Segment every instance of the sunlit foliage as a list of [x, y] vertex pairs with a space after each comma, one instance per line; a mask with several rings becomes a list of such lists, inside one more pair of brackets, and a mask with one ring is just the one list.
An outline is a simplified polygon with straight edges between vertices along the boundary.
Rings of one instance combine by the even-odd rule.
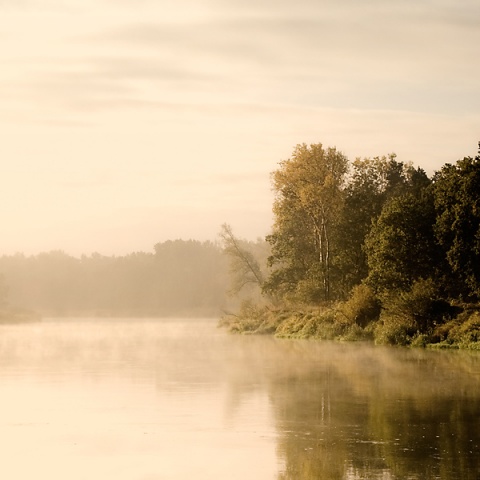
[[[274, 221], [272, 232], [267, 238], [273, 250], [269, 260], [271, 270], [263, 284], [263, 291], [282, 302], [291, 315], [281, 314], [282, 320], [274, 324], [274, 333], [279, 336], [348, 339], [374, 338], [379, 343], [423, 345], [442, 342], [446, 345], [458, 345], [449, 331], [458, 331], [452, 325], [461, 312], [477, 308], [480, 294], [480, 156], [463, 158], [454, 165], [447, 164], [430, 179], [423, 169], [398, 161], [395, 156], [356, 159], [351, 165], [345, 156], [335, 148], [325, 148], [320, 144], [296, 146], [290, 159], [283, 161], [271, 176], [276, 199], [273, 205]], [[255, 310], [254, 321], [249, 310], [243, 312], [248, 325], [262, 325], [271, 315], [270, 309]], [[477, 323], [471, 322], [461, 336], [475, 342]], [[236, 319], [236, 330], [241, 330], [242, 317]]]

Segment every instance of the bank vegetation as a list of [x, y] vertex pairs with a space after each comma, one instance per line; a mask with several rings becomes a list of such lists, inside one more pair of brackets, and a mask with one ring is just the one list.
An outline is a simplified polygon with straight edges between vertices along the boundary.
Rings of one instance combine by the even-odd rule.
[[280, 163], [278, 169], [272, 173], [274, 224], [262, 247], [265, 254], [258, 256], [236, 237], [229, 225], [223, 225], [221, 234], [224, 250], [231, 259], [231, 272], [235, 292], [243, 291], [244, 299], [240, 308], [223, 316], [220, 324], [237, 333], [273, 334], [279, 337], [348, 340], [370, 340], [381, 344], [480, 349], [480, 154], [449, 163], [429, 177], [423, 169], [398, 160], [395, 155], [371, 158], [358, 158], [352, 162], [336, 148], [326, 148], [321, 144], [300, 144], [295, 148], [291, 157]]

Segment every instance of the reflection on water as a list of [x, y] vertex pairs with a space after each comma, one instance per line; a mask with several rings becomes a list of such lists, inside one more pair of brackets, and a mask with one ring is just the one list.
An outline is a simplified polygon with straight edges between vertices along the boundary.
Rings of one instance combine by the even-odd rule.
[[232, 336], [215, 327], [215, 320], [90, 320], [47, 321], [37, 324], [0, 327], [0, 446], [2, 453], [2, 478], [14, 478], [150, 480], [165, 479], [375, 479], [480, 479], [480, 356], [461, 352], [433, 352], [346, 344], [277, 340], [270, 337]]

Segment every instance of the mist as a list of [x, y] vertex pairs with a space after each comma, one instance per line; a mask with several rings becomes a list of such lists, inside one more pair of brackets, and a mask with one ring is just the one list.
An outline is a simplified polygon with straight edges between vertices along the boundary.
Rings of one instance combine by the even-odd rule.
[[234, 300], [227, 295], [229, 281], [227, 260], [219, 243], [176, 240], [157, 243], [151, 253], [137, 252], [122, 256], [108, 256], [96, 254], [73, 257], [61, 251], [53, 251], [30, 256], [20, 254], [0, 257], [0, 269], [4, 291], [4, 301], [13, 308], [31, 310], [43, 316], [186, 316], [219, 316]]
[[[343, 317], [321, 303], [303, 313], [294, 296], [266, 288], [259, 274], [250, 290], [251, 276], [267, 266], [266, 239], [274, 225], [272, 174], [299, 143], [328, 145], [351, 160], [396, 155], [406, 164], [419, 165], [430, 177], [445, 164], [475, 153], [480, 127], [480, 5], [478, 0], [387, 1], [279, 0], [5, 0], [0, 2], [1, 81], [0, 204], [0, 413], [1, 475], [8, 480], [97, 480], [248, 480], [478, 479], [480, 470], [480, 356], [455, 350], [448, 336], [479, 350], [479, 307], [442, 332], [444, 317], [422, 323], [431, 330], [422, 335], [404, 312], [403, 296], [393, 290], [391, 315], [368, 324], [357, 315], [371, 299], [375, 312], [389, 312], [363, 289], [347, 306]], [[304, 301], [318, 287], [319, 269], [303, 269], [313, 276], [300, 279], [296, 273], [310, 263], [308, 244], [296, 257], [269, 262], [271, 286], [286, 285]], [[217, 232], [224, 221], [234, 226], [235, 237], [246, 243], [236, 250], [237, 270], [233, 271]], [[433, 329], [438, 350], [385, 348], [372, 343], [374, 338], [424, 342]], [[346, 299], [360, 269], [343, 268], [336, 279]], [[291, 231], [303, 233], [301, 222], [292, 222], [277, 250], [292, 250]], [[344, 268], [356, 254], [350, 243], [343, 241]], [[219, 318], [229, 317], [239, 336], [219, 327]], [[269, 336], [280, 323], [289, 339]], [[288, 278], [278, 267], [288, 263], [295, 275]], [[359, 223], [347, 215], [353, 237]], [[230, 296], [236, 274], [238, 296]]]

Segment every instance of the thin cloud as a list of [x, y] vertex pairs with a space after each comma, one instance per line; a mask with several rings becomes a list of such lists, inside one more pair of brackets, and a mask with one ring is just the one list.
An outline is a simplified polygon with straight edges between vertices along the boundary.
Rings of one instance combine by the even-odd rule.
[[[350, 158], [396, 153], [402, 161], [411, 161], [431, 172], [445, 162], [476, 153], [480, 118], [480, 104], [478, 48], [480, 41], [479, 1], [415, 0], [297, 0], [155, 0], [29, 0], [16, 9], [3, 2], [4, 24], [2, 41], [10, 45], [3, 58], [0, 95], [3, 132], [2, 157], [11, 162], [3, 175], [3, 192], [9, 199], [4, 208], [5, 230], [14, 231], [15, 221], [22, 218], [30, 234], [17, 235], [17, 240], [35, 241], [35, 229], [47, 236], [49, 219], [55, 217], [54, 227], [60, 230], [69, 219], [87, 232], [91, 215], [103, 216], [98, 225], [109, 225], [112, 208], [164, 206], [169, 218], [161, 226], [168, 236], [176, 234], [170, 222], [178, 221], [175, 208], [184, 208], [186, 224], [199, 220], [200, 209], [211, 224], [201, 221], [190, 232], [214, 232], [225, 220], [237, 227], [239, 209], [250, 210], [241, 216], [246, 233], [256, 221], [268, 226], [271, 195], [268, 173], [301, 142], [338, 146]], [[154, 239], [150, 226], [155, 215], [145, 215], [143, 233], [131, 227], [136, 219], [118, 214], [118, 225], [128, 225], [132, 236]], [[102, 171], [115, 172], [111, 179], [102, 178]], [[212, 212], [221, 207], [221, 218]]]
[[[303, 0], [293, 10], [290, 2], [275, 2], [276, 12], [265, 12], [274, 2], [263, 0], [259, 2], [231, 2], [216, 15], [212, 12], [201, 19], [171, 22], [167, 15], [154, 22], [138, 22], [138, 16], [129, 24], [114, 27], [116, 20], [104, 32], [85, 37], [72, 33], [67, 42], [90, 51], [90, 57], [74, 55], [66, 61], [58, 57], [56, 66], [46, 65], [44, 71], [38, 65], [34, 72], [18, 82], [19, 93], [30, 88], [35, 96], [62, 103], [67, 107], [86, 111], [139, 105], [160, 108], [182, 104], [178, 99], [183, 96], [184, 104], [198, 110], [198, 100], [191, 100], [196, 96], [202, 96], [205, 103], [286, 104], [327, 107], [439, 109], [443, 98], [454, 82], [459, 102], [454, 103], [458, 111], [468, 111], [467, 96], [475, 96], [479, 68], [476, 59], [476, 45], [480, 43], [480, 32], [469, 30], [471, 41], [463, 44], [459, 24], [444, 20], [453, 7], [448, 2], [436, 10], [426, 4], [370, 1], [359, 3], [351, 0], [322, 2]], [[472, 100], [470, 109], [476, 109], [478, 102]], [[99, 44], [103, 46], [97, 55], [95, 51]], [[459, 21], [467, 17], [457, 14]], [[204, 2], [212, 7], [216, 2]]]

